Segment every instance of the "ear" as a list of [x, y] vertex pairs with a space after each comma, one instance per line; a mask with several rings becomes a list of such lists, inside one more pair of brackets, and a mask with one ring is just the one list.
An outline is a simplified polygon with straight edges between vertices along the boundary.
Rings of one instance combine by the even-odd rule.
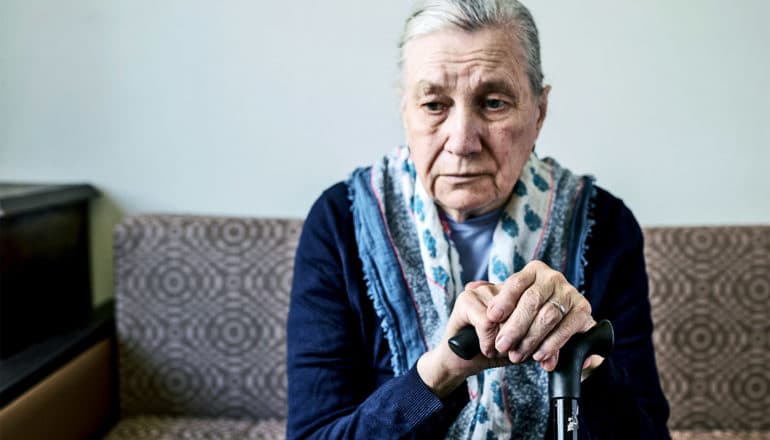
[[551, 89], [551, 85], [545, 85], [538, 99], [538, 108], [539, 112], [538, 117], [536, 125], [538, 136], [545, 120], [547, 114], [548, 104], [548, 99]]

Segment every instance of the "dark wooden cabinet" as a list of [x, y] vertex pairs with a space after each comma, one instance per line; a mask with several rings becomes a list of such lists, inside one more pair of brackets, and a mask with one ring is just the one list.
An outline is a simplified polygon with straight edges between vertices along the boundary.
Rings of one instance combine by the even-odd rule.
[[98, 194], [91, 185], [46, 185], [11, 183], [0, 183], [0, 359], [7, 358], [37, 342], [81, 325], [89, 319], [92, 306], [90, 278], [88, 211], [89, 201]]

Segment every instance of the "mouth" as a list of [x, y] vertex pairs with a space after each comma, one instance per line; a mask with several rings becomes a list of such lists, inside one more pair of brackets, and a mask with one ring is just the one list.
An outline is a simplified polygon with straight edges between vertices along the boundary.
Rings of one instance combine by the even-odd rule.
[[443, 174], [440, 176], [454, 183], [462, 183], [472, 181], [486, 176], [486, 173], [465, 173], [461, 174]]

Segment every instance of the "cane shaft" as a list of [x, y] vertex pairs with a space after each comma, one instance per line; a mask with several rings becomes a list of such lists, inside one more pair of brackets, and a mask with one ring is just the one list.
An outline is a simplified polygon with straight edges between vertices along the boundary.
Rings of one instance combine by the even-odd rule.
[[553, 410], [555, 415], [554, 420], [555, 424], [554, 431], [557, 440], [578, 440], [578, 400], [570, 398], [560, 398], [553, 401], [554, 406]]

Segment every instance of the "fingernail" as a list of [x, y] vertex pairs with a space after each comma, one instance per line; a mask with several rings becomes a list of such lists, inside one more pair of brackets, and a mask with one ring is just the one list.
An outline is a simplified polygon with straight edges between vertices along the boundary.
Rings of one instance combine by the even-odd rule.
[[496, 340], [495, 346], [496, 350], [502, 353], [507, 351], [510, 345], [510, 341], [508, 337], [504, 335], [499, 335], [497, 339]]
[[491, 320], [495, 321], [499, 321], [502, 320], [503, 316], [503, 311], [498, 307], [493, 305], [489, 310], [488, 312], [488, 316]]
[[516, 351], [512, 351], [510, 352], [509, 353], [509, 358], [511, 362], [516, 363], [520, 362], [523, 358], [522, 354]]
[[545, 357], [545, 352], [540, 350], [533, 354], [532, 358], [536, 361], [543, 361]]

